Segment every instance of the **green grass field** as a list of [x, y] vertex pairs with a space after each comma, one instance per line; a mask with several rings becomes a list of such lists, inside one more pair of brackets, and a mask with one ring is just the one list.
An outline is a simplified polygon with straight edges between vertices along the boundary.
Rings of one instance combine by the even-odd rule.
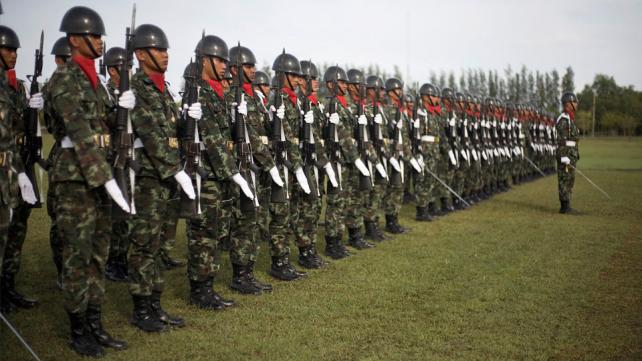
[[[127, 324], [132, 306], [126, 285], [109, 283], [105, 306], [105, 327], [114, 335], [130, 341], [129, 351], [107, 353], [110, 360], [579, 360], [642, 360], [642, 139], [601, 138], [582, 141], [579, 168], [612, 196], [612, 201], [605, 198], [577, 175], [573, 206], [582, 212], [578, 215], [559, 215], [555, 175], [522, 185], [481, 204], [430, 223], [415, 223], [413, 206], [404, 206], [402, 222], [412, 228], [412, 232], [311, 273], [309, 279], [288, 283], [274, 281], [275, 292], [261, 296], [237, 296], [226, 287], [232, 275], [226, 255], [215, 289], [236, 299], [239, 306], [222, 312], [204, 312], [187, 305], [188, 285], [184, 268], [166, 273], [165, 309], [187, 318], [188, 327], [159, 335], [146, 335]], [[18, 288], [39, 298], [42, 304], [35, 310], [18, 312], [10, 317], [44, 360], [79, 360], [67, 347], [68, 323], [55, 282], [55, 273], [48, 242], [48, 219], [43, 208], [32, 215]], [[0, 360], [29, 360], [29, 356], [5, 326], [0, 324]], [[267, 281], [269, 262], [267, 247], [263, 244], [257, 269], [259, 278]], [[186, 257], [185, 237], [182, 226], [175, 254]]]

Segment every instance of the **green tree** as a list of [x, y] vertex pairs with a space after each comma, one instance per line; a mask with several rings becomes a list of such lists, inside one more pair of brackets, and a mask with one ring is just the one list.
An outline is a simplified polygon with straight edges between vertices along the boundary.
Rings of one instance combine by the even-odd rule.
[[575, 91], [574, 78], [574, 72], [571, 66], [566, 67], [566, 72], [563, 77], [561, 86], [562, 88], [562, 92], [573, 92]]

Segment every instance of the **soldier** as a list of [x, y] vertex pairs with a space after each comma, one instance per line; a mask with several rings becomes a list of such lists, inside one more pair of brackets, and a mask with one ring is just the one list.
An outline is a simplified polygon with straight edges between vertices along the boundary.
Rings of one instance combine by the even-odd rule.
[[[49, 185], [47, 192], [47, 198], [46, 202], [47, 212], [51, 223], [49, 236], [52, 253], [52, 257], [57, 270], [57, 287], [62, 290], [62, 245], [58, 235], [55, 212], [54, 195], [52, 184], [50, 177], [51, 173], [48, 173]], [[63, 66], [71, 58], [71, 50], [66, 37], [60, 37], [54, 44], [52, 48], [51, 53], [54, 57], [57, 69]], [[48, 113], [48, 107], [45, 107], [44, 117], [47, 130], [50, 134], [54, 134], [51, 122], [51, 118]], [[56, 152], [56, 148], [60, 146], [54, 141], [47, 160], [47, 168], [50, 169], [53, 161], [53, 156]], [[47, 99], [47, 83], [42, 88], [43, 97]], [[49, 101], [44, 103], [48, 105]]]
[[[454, 93], [452, 89], [448, 88], [443, 88], [441, 94], [441, 99], [444, 105], [444, 109], [442, 115], [440, 143], [441, 160], [439, 170], [439, 176], [444, 182], [452, 187], [456, 172], [458, 168], [459, 160], [459, 156], [456, 131], [456, 120], [454, 116], [453, 104], [454, 100]], [[451, 201], [452, 196], [447, 188], [441, 187], [440, 201], [441, 203], [441, 215], [446, 214], [455, 210]]]
[[[230, 49], [230, 68], [234, 83], [226, 96], [227, 103], [234, 112], [234, 116], [244, 116], [246, 131], [229, 129], [230, 143], [238, 154], [243, 152], [243, 144], [250, 144], [252, 151], [250, 168], [257, 168], [246, 173], [256, 172], [252, 179], [270, 179], [277, 184], [284, 185], [283, 181], [280, 177], [273, 158], [268, 147], [268, 139], [265, 122], [267, 116], [261, 100], [254, 92], [252, 84], [255, 78], [256, 68], [256, 59], [252, 51], [246, 47], [237, 46]], [[261, 282], [256, 279], [253, 272], [259, 249], [257, 233], [258, 215], [262, 212], [261, 207], [268, 207], [267, 204], [258, 203], [258, 209], [255, 201], [241, 195], [238, 187], [228, 188], [226, 199], [230, 199], [232, 204], [229, 224], [230, 242], [230, 259], [233, 269], [233, 276], [230, 288], [244, 294], [259, 294], [273, 291], [270, 284]], [[257, 186], [255, 181], [252, 185], [256, 191]], [[238, 101], [236, 97], [237, 91], [239, 96]], [[235, 120], [232, 125], [236, 124]]]
[[200, 308], [218, 310], [234, 305], [234, 301], [224, 299], [212, 289], [214, 277], [220, 266], [220, 257], [218, 228], [227, 226], [219, 223], [218, 215], [223, 204], [226, 188], [231, 188], [229, 183], [234, 182], [249, 197], [253, 199], [254, 195], [248, 183], [239, 172], [236, 163], [236, 157], [228, 147], [229, 137], [229, 112], [221, 82], [230, 59], [227, 44], [219, 37], [213, 35], [203, 36], [196, 47], [196, 53], [203, 57], [202, 73], [198, 82], [199, 92], [198, 102], [204, 107], [203, 116], [198, 123], [199, 138], [204, 147], [201, 153], [203, 166], [209, 177], [203, 184], [200, 196], [201, 214], [187, 221], [187, 229], [189, 256], [188, 261], [188, 276], [190, 284], [190, 303]]
[[[23, 117], [27, 107], [40, 110], [43, 106], [43, 99], [40, 94], [32, 96], [27, 104], [24, 88], [21, 81], [17, 80], [14, 69], [17, 58], [17, 49], [21, 46], [16, 33], [8, 27], [0, 25], [0, 171], [0, 261], [8, 267], [0, 267], [0, 275], [2, 279], [2, 287], [0, 287], [0, 313], [7, 314], [14, 310], [14, 306], [29, 308], [35, 306], [36, 302], [19, 294], [15, 289], [15, 273], [19, 264], [21, 242], [10, 237], [16, 237], [15, 231], [11, 232], [15, 227], [12, 218], [12, 209], [28, 209], [37, 202], [33, 187], [25, 172], [23, 163], [18, 150], [18, 142], [22, 142], [24, 129]], [[18, 186], [22, 197], [18, 198]]]
[[[263, 124], [270, 124], [270, 118], [271, 114], [269, 110], [270, 86], [271, 80], [269, 75], [262, 71], [256, 71], [255, 78], [252, 84], [255, 93], [258, 98], [257, 107], [265, 120], [266, 121], [253, 127], [267, 142], [268, 136], [268, 127]], [[269, 205], [271, 189], [271, 183], [269, 174], [263, 174], [265, 179], [261, 179], [257, 184], [257, 191], [259, 196], [258, 219], [261, 240], [267, 243], [270, 243], [269, 220], [269, 208], [263, 205]]]
[[[466, 183], [471, 166], [469, 137], [467, 132], [466, 99], [464, 94], [460, 92], [455, 92], [454, 116], [451, 121], [455, 120], [455, 136], [454, 140], [455, 148], [459, 157], [458, 165], [453, 182], [452, 187], [461, 197], [467, 197], [467, 186], [471, 185]], [[467, 207], [458, 197], [453, 196], [453, 205], [456, 210], [461, 210]]]
[[570, 92], [565, 92], [561, 98], [561, 102], [563, 110], [556, 122], [555, 128], [557, 137], [557, 150], [556, 154], [557, 162], [558, 186], [560, 203], [561, 203], [560, 212], [564, 214], [573, 213], [570, 202], [575, 178], [575, 166], [580, 158], [578, 147], [579, 135], [579, 130], [574, 122], [575, 113], [578, 105], [578, 100], [575, 94]]
[[[48, 84], [48, 96], [54, 137], [60, 145], [53, 157], [51, 175], [58, 232], [63, 246], [63, 260], [62, 264], [64, 305], [70, 319], [71, 329], [71, 347], [80, 354], [96, 357], [104, 355], [103, 346], [121, 350], [127, 348], [127, 343], [112, 338], [103, 328], [101, 321], [101, 307], [104, 297], [104, 263], [107, 258], [111, 225], [111, 198], [127, 213], [130, 209], [113, 177], [107, 158], [108, 137], [107, 116], [112, 104], [106, 91], [99, 85], [94, 62], [102, 53], [103, 42], [101, 38], [105, 31], [102, 19], [94, 10], [79, 5], [67, 11], [62, 20], [60, 30], [66, 33], [72, 54], [71, 60], [60, 67], [54, 74]], [[118, 106], [130, 109], [135, 105], [135, 99], [131, 91], [120, 95]]]
[[388, 181], [388, 175], [386, 169], [389, 152], [385, 145], [388, 144], [388, 134], [385, 129], [384, 119], [382, 115], [382, 107], [380, 99], [384, 98], [384, 83], [382, 79], [375, 75], [371, 75], [366, 78], [366, 98], [365, 113], [368, 119], [368, 137], [372, 143], [374, 159], [370, 159], [375, 165], [376, 172], [370, 176], [374, 178], [373, 186], [370, 192], [364, 198], [364, 219], [365, 231], [364, 238], [380, 242], [389, 239], [379, 227], [379, 213], [381, 210], [381, 203], [384, 196]]
[[409, 162], [411, 157], [410, 142], [407, 130], [403, 127], [407, 125], [407, 115], [403, 108], [403, 84], [401, 80], [396, 78], [388, 78], [385, 83], [385, 90], [391, 103], [384, 107], [386, 118], [388, 122], [387, 130], [389, 134], [390, 144], [390, 157], [388, 161], [392, 169], [390, 176], [390, 181], [383, 202], [384, 212], [386, 216], [386, 225], [385, 230], [390, 233], [398, 234], [407, 232], [407, 229], [402, 226], [398, 223], [398, 217], [402, 204], [404, 183], [408, 180], [404, 179], [405, 169], [404, 162]]
[[[127, 254], [129, 247], [129, 232], [127, 219], [114, 219], [113, 221], [109, 253], [109, 257], [106, 264], [105, 273], [106, 278], [112, 281], [120, 282], [124, 282], [128, 280], [127, 272]], [[117, 98], [120, 81], [120, 67], [126, 59], [126, 50], [120, 47], [112, 47], [105, 53], [103, 63], [110, 80], [106, 81], [106, 87], [109, 93], [112, 98]], [[111, 124], [112, 132], [112, 139], [115, 139], [114, 128], [114, 124]], [[114, 159], [109, 159], [111, 163]]]
[[[291, 207], [300, 199], [311, 193], [310, 185], [303, 169], [304, 164], [299, 145], [299, 136], [297, 132], [300, 126], [301, 112], [296, 93], [301, 73], [301, 65], [297, 58], [290, 54], [284, 52], [275, 59], [272, 68], [276, 73], [275, 77], [283, 77], [277, 82], [283, 87], [275, 91], [274, 106], [278, 106], [275, 114], [281, 121], [280, 138], [272, 132], [272, 139], [280, 139], [273, 144], [273, 150], [278, 166], [284, 165], [283, 169], [285, 182], [283, 190], [289, 198], [284, 201], [272, 196], [269, 204], [270, 216], [269, 230], [272, 261], [270, 275], [277, 279], [287, 281], [299, 279], [306, 276], [306, 273], [297, 271], [289, 262], [290, 248], [289, 250], [288, 230], [291, 220], [297, 218], [297, 207]], [[298, 185], [296, 189], [290, 185], [294, 179], [288, 175], [288, 169], [293, 170]], [[301, 191], [305, 194], [295, 194]], [[281, 157], [283, 162], [278, 161]]]
[[[440, 118], [441, 112], [439, 102], [439, 89], [433, 84], [426, 83], [422, 85], [419, 90], [420, 98], [419, 110], [417, 112], [418, 117], [415, 121], [417, 126], [414, 134], [420, 142], [419, 148], [420, 152], [420, 165], [437, 175], [437, 166], [440, 161], [440, 151], [439, 147], [440, 139]], [[431, 221], [437, 213], [436, 200], [439, 194], [437, 190], [440, 186], [433, 176], [424, 173], [422, 177], [417, 177], [416, 187], [415, 185], [417, 199], [416, 214], [416, 220], [421, 221]]]
[[[129, 112], [135, 136], [134, 146], [136, 158], [141, 166], [137, 176], [134, 190], [137, 212], [130, 219], [131, 243], [128, 261], [130, 283], [129, 290], [135, 304], [131, 323], [145, 332], [158, 332], [166, 330], [166, 325], [182, 326], [186, 323], [183, 319], [169, 315], [161, 306], [160, 301], [164, 284], [160, 254], [160, 248], [162, 225], [174, 216], [172, 206], [167, 207], [172, 194], [176, 194], [179, 186], [191, 200], [196, 197], [191, 179], [181, 167], [177, 137], [177, 127], [178, 109], [164, 81], [164, 74], [167, 68], [169, 46], [166, 35], [159, 27], [149, 24], [144, 24], [137, 27], [133, 34], [132, 46], [141, 69], [131, 78], [131, 87], [137, 98], [137, 106]], [[187, 109], [189, 117], [200, 119], [202, 112], [199, 103], [194, 103]]]
[[[2, 54], [0, 66], [4, 69], [8, 83], [5, 87], [6, 95], [10, 97], [12, 103], [10, 115], [6, 118], [14, 123], [7, 127], [15, 133], [15, 141], [24, 163], [28, 144], [25, 140], [27, 112], [31, 110], [40, 111], [44, 105], [44, 100], [41, 93], [36, 93], [28, 99], [23, 81], [15, 78], [15, 66], [17, 58], [17, 50], [20, 46], [19, 40], [15, 32], [6, 26], [2, 26], [0, 30]], [[33, 205], [23, 199], [18, 199], [18, 204], [12, 204], [12, 213], [4, 253], [0, 282], [1, 293], [0, 304], [3, 313], [11, 313], [15, 308], [28, 309], [35, 307], [38, 303], [35, 299], [25, 296], [18, 292], [15, 287], [15, 277], [19, 270], [23, 244], [27, 233], [27, 224]], [[21, 179], [22, 184], [26, 186], [25, 179]]]

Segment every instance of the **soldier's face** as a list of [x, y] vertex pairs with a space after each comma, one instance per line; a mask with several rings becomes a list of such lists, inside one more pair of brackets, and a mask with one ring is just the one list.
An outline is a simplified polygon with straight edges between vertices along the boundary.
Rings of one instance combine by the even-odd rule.
[[72, 49], [72, 52], [76, 52], [81, 55], [87, 58], [94, 59], [102, 55], [103, 51], [103, 41], [101, 35], [86, 34], [88, 35], [69, 35], [69, 43]]
[[[15, 66], [17, 58], [17, 49], [11, 48], [1, 47], [0, 50], [0, 54], [4, 60], [7, 64], [8, 68], [7, 70], [13, 69]], [[4, 63], [0, 62], [0, 66], [4, 67]]]
[[167, 69], [169, 56], [168, 55], [167, 49], [147, 48], [149, 49], [140, 49], [136, 50], [136, 56], [143, 69], [149, 69], [158, 72], [164, 73]]
[[441, 100], [439, 97], [435, 96], [430, 96], [430, 98], [432, 102], [433, 106], [438, 106], [440, 104]]
[[118, 69], [115, 67], [110, 67], [107, 69], [107, 73], [108, 71], [110, 77], [116, 85], [119, 85], [119, 81], [120, 75]]
[[319, 80], [315, 78], [313, 79], [311, 79], [312, 90], [314, 93], [318, 92], [319, 88]]
[[246, 80], [249, 82], [253, 82], [255, 79], [256, 69], [255, 65], [251, 64], [243, 64], [243, 68], [245, 73], [245, 75], [247, 78]]
[[267, 96], [268, 95], [270, 91], [270, 87], [267, 85], [259, 85], [259, 88], [263, 94]]
[[65, 64], [68, 58], [60, 56], [56, 56], [55, 59], [55, 64], [59, 67]]
[[348, 84], [348, 90], [352, 98], [358, 98], [359, 96], [359, 92], [358, 85], [354, 84]]
[[342, 95], [346, 94], [347, 88], [348, 86], [346, 82], [342, 80], [340, 80], [336, 83], [338, 83], [338, 88], [340, 92]]
[[[222, 79], [224, 76], [226, 68], [227, 70], [227, 65], [224, 60], [217, 57], [211, 57], [211, 62], [204, 58], [205, 63], [204, 69], [207, 69], [207, 74], [210, 79]], [[219, 77], [215, 77], [216, 74]]]

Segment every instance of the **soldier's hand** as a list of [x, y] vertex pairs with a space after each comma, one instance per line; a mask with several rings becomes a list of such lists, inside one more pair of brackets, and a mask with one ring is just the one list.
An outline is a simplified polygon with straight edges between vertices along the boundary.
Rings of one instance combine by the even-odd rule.
[[40, 110], [42, 110], [44, 106], [44, 100], [42, 94], [40, 92], [33, 95], [29, 98], [29, 108]]
[[402, 129], [403, 125], [403, 119], [399, 119], [400, 120], [396, 123], [396, 127], [399, 129]]
[[393, 157], [392, 156], [389, 160], [389, 162], [392, 166], [397, 172], [401, 172], [401, 167], [397, 159]]
[[562, 164], [566, 164], [566, 165], [570, 164], [570, 158], [565, 156], [563, 158], [562, 156], [560, 160]]
[[279, 170], [276, 166], [273, 166], [269, 171], [269, 173], [274, 183], [278, 185], [279, 187], [283, 187], [284, 185], [284, 183], [280, 175]]
[[336, 175], [333, 168], [332, 167], [331, 163], [327, 163], [324, 167], [324, 169], [327, 175], [330, 182], [334, 188], [337, 188], [338, 187], [338, 183], [336, 177]]
[[108, 194], [116, 203], [121, 209], [127, 213], [131, 213], [131, 210], [129, 206], [115, 180], [112, 178], [106, 182], [104, 186]]
[[312, 124], [314, 121], [314, 114], [312, 110], [311, 110], [306, 113], [305, 112], [304, 121], [308, 124]]
[[252, 200], [254, 199], [254, 196], [251, 189], [250, 188], [248, 183], [243, 177], [240, 173], [235, 173], [232, 177], [232, 179], [241, 189], [245, 196]]
[[381, 163], [377, 163], [375, 166], [376, 170], [378, 171], [382, 178], [388, 179], [388, 176], [384, 167]]
[[174, 177], [175, 179], [185, 193], [188, 197], [190, 199], [194, 199], [197, 197], [196, 196], [192, 182], [190, 178], [184, 170], [182, 170], [175, 174]]
[[202, 108], [200, 103], [197, 102], [190, 105], [187, 111], [188, 112], [188, 116], [193, 119], [199, 121], [202, 117]]
[[36, 203], [37, 199], [34, 191], [33, 186], [26, 173], [22, 172], [18, 174], [18, 182], [22, 198], [25, 202], [32, 205]]
[[121, 96], [118, 99], [118, 105], [123, 108], [126, 109], [130, 110], [134, 108], [136, 103], [135, 95], [134, 94], [131, 90], [126, 90], [128, 91], [123, 92]]
[[374, 118], [374, 122], [378, 124], [382, 124], [383, 120], [383, 119], [380, 113], [376, 114]]
[[329, 118], [329, 122], [333, 124], [338, 124], [340, 119], [338, 113], [334, 112], [336, 113], [332, 113]]
[[283, 104], [281, 104], [281, 106], [276, 110], [276, 114], [279, 119], [283, 120], [285, 117], [285, 108]]
[[413, 124], [413, 128], [416, 129], [420, 128], [420, 121], [418, 118], [414, 120]]
[[426, 110], [422, 109], [424, 108], [420, 108], [417, 110], [417, 114], [422, 116], [426, 116], [427, 114]]
[[369, 170], [368, 169], [364, 163], [360, 158], [357, 158], [354, 163], [354, 164], [361, 173], [363, 176], [368, 177], [370, 176]]
[[416, 158], [413, 157], [410, 159], [410, 163], [413, 168], [419, 173], [421, 173], [422, 170]]
[[362, 114], [358, 118], [358, 124], [361, 125], [367, 125], [367, 120], [366, 116]]
[[302, 168], [298, 167], [295, 171], [295, 176], [299, 185], [303, 191], [307, 194], [311, 193], [310, 187], [306, 176]]
[[245, 100], [244, 95], [243, 93], [241, 101], [237, 108], [237, 112], [242, 115], [247, 116], [247, 103]]

